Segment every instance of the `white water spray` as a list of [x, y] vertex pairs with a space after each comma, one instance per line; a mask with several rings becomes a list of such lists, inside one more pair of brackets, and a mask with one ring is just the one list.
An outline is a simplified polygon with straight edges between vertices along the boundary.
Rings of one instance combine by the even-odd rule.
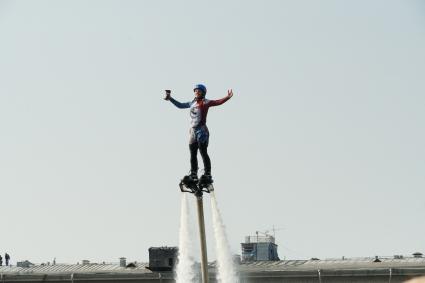
[[191, 228], [194, 225], [191, 222], [188, 197], [186, 193], [183, 193], [181, 197], [181, 213], [180, 218], [179, 241], [179, 250], [178, 261], [176, 269], [176, 283], [190, 283], [195, 282], [196, 274], [195, 267], [194, 252], [193, 243], [192, 239], [194, 234]]
[[213, 225], [215, 240], [216, 247], [217, 265], [217, 278], [219, 283], [235, 283], [239, 282], [236, 274], [234, 265], [225, 229], [217, 203], [214, 192], [211, 192], [211, 205], [212, 211]]

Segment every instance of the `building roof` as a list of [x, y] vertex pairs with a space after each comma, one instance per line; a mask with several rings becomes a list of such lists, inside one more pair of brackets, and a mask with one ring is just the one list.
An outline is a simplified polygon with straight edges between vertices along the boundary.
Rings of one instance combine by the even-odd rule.
[[240, 271], [274, 271], [303, 270], [319, 270], [356, 269], [368, 269], [411, 268], [425, 268], [425, 258], [406, 257], [402, 258], [378, 257], [379, 261], [376, 261], [377, 257], [363, 257], [361, 258], [333, 259], [317, 260], [319, 259], [301, 260], [291, 260], [269, 261], [261, 261], [247, 262], [240, 265]]
[[[258, 261], [241, 263], [235, 268], [242, 274], [269, 273], [278, 273], [282, 274], [286, 273], [311, 274], [319, 272], [347, 272], [351, 271], [360, 272], [375, 272], [380, 273], [394, 272], [405, 270], [419, 270], [425, 274], [425, 257], [407, 257], [399, 258], [379, 257], [377, 262], [375, 257], [364, 257], [362, 258], [327, 259], [321, 260], [317, 259], [303, 260]], [[36, 276], [40, 275], [69, 276], [108, 276], [112, 275], [117, 276], [121, 275], [150, 277], [157, 273], [147, 269], [149, 263], [134, 263], [134, 267], [123, 267], [118, 263], [90, 263], [86, 264], [72, 264], [36, 265], [28, 267], [4, 266], [0, 266], [0, 276]], [[209, 265], [210, 272], [214, 273], [216, 266], [216, 262], [211, 262]]]
[[149, 265], [146, 263], [134, 263], [135, 267], [121, 267], [119, 263], [89, 263], [87, 264], [62, 264], [46, 265], [48, 264], [35, 265], [30, 267], [4, 266], [0, 266], [0, 273], [7, 274], [61, 274], [84, 273], [153, 273], [145, 267]]

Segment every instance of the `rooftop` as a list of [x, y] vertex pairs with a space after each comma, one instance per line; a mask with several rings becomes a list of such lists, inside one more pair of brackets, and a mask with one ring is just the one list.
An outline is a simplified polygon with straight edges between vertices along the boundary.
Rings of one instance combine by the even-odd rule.
[[[425, 270], [425, 257], [403, 256], [395, 256], [393, 257], [372, 257], [350, 258], [327, 259], [291, 260], [269, 261], [257, 261], [241, 263], [237, 265], [237, 269], [242, 273], [249, 272], [301, 271], [312, 271], [317, 272], [317, 270], [352, 270], [365, 269], [369, 270], [388, 269], [415, 269], [419, 268]], [[8, 275], [55, 274], [102, 274], [106, 273], [123, 274], [150, 274], [155, 273], [147, 269], [149, 263], [128, 263], [125, 268], [118, 263], [96, 263], [74, 264], [36, 264], [29, 267], [5, 266], [0, 266], [0, 274]], [[215, 269], [216, 262], [209, 262], [210, 269]]]

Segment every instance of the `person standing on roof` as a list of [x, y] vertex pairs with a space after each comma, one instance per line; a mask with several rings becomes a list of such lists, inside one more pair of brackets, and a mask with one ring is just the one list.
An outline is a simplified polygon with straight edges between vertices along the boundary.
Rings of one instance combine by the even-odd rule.
[[166, 90], [166, 95], [164, 99], [168, 100], [178, 108], [182, 109], [186, 108], [190, 108], [191, 125], [189, 133], [189, 138], [190, 160], [191, 166], [190, 175], [186, 176], [190, 178], [194, 181], [198, 181], [198, 166], [197, 153], [199, 149], [204, 165], [204, 173], [201, 177], [201, 180], [212, 182], [211, 171], [211, 162], [207, 150], [209, 142], [209, 132], [206, 123], [208, 111], [210, 107], [221, 105], [231, 98], [233, 95], [232, 89], [228, 90], [227, 96], [221, 99], [215, 100], [209, 100], [205, 98], [207, 90], [204, 84], [196, 84], [193, 89], [195, 97], [191, 102], [182, 103], [171, 97], [171, 90]]
[[5, 253], [5, 260], [6, 266], [9, 266], [10, 256], [8, 253]]

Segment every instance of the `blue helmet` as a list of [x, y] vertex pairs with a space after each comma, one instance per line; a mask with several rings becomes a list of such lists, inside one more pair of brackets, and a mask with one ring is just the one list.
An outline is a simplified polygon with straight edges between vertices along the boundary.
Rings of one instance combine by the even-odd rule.
[[202, 91], [204, 95], [205, 97], [205, 95], [207, 92], [207, 91], [206, 87], [202, 84], [197, 84], [194, 86], [194, 90], [198, 89]]

